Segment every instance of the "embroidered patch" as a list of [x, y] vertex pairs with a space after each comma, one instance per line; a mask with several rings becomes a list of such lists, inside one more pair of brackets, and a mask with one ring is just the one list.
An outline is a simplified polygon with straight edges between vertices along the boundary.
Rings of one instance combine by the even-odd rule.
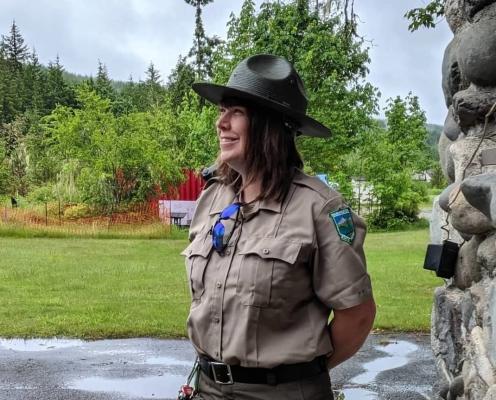
[[334, 212], [328, 213], [333, 222], [339, 235], [341, 240], [351, 244], [355, 237], [355, 229], [352, 217], [351, 209], [347, 207]]

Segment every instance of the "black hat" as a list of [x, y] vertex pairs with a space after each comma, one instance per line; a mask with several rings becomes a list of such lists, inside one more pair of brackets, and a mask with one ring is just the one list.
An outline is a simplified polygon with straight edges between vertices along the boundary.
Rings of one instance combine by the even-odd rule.
[[290, 62], [284, 58], [272, 55], [259, 54], [249, 57], [240, 62], [233, 71], [226, 86], [209, 83], [194, 83], [192, 87], [194, 91], [207, 100], [218, 105], [223, 99], [236, 98], [246, 99], [265, 107], [278, 111], [287, 116], [298, 124], [297, 133], [310, 136], [325, 137], [330, 136], [330, 130], [319, 122], [306, 115], [307, 102], [304, 85], [300, 77]]

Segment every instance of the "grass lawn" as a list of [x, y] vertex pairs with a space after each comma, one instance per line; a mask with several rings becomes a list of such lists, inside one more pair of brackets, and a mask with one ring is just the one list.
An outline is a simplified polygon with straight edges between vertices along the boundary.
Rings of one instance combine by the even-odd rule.
[[147, 336], [164, 337], [177, 337], [185, 335], [185, 320], [189, 306], [189, 294], [186, 284], [184, 264], [180, 253], [187, 243], [183, 240], [73, 239], [34, 239], [0, 238], [0, 336], [42, 336], [66, 336], [88, 338]]
[[428, 240], [428, 230], [415, 231], [376, 233], [372, 233], [367, 236], [365, 247], [368, 264], [368, 269], [371, 276], [375, 298], [377, 305], [377, 313], [374, 328], [387, 330], [430, 331], [430, 319], [434, 288], [444, 284], [442, 279], [435, 276], [434, 272], [422, 269]]
[[424, 201], [419, 205], [420, 209], [431, 209], [433, 205], [433, 201], [436, 196], [440, 195], [443, 189], [435, 188], [429, 188], [428, 191], [428, 195], [426, 200]]
[[[179, 253], [186, 245], [186, 240], [172, 240], [33, 238], [0, 237], [0, 337], [41, 337], [62, 336], [86, 338], [154, 336], [152, 337], [176, 337], [185, 335], [185, 321], [189, 306], [189, 294], [186, 284], [183, 260]], [[372, 277], [378, 310], [375, 329], [429, 331], [433, 288], [442, 284], [441, 280], [421, 268], [428, 237], [427, 230], [417, 231], [369, 234], [366, 245], [370, 273]]]

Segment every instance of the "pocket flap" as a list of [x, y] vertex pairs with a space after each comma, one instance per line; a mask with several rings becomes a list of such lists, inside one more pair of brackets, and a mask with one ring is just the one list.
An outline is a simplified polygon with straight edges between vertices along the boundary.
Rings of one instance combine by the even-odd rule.
[[189, 246], [184, 249], [180, 254], [187, 257], [198, 256], [202, 256], [203, 258], [207, 258], [212, 248], [212, 243], [208, 236], [202, 236], [204, 237], [195, 238], [195, 240], [189, 244]]
[[251, 238], [238, 244], [240, 250], [239, 255], [256, 254], [262, 258], [269, 259], [279, 259], [287, 263], [291, 264], [295, 263], [300, 252], [301, 247], [301, 243], [287, 241], [276, 238]]

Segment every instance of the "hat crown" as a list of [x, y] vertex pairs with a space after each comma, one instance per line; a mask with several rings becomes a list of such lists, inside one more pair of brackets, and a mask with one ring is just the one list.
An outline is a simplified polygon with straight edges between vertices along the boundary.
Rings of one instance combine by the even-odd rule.
[[284, 58], [272, 55], [261, 54], [246, 58], [238, 64], [232, 73], [227, 84], [228, 87], [234, 88], [245, 91], [254, 95], [266, 98], [283, 106], [304, 114], [306, 111], [308, 102], [302, 80], [292, 65]]

